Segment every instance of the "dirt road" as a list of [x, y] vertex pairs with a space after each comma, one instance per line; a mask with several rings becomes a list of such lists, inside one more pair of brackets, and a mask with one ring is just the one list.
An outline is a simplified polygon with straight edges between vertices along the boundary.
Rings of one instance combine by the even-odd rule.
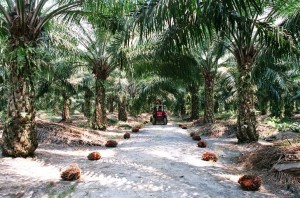
[[[164, 197], [168, 198], [197, 197], [228, 198], [233, 197], [237, 198], [254, 197], [282, 197], [271, 193], [263, 186], [259, 192], [246, 192], [241, 190], [237, 182], [240, 170], [229, 162], [238, 155], [237, 151], [226, 149], [226, 145], [232, 144], [235, 139], [224, 139], [204, 138], [208, 143], [208, 148], [202, 149], [197, 147], [197, 143], [190, 138], [187, 131], [173, 125], [165, 125], [147, 126], [138, 133], [131, 134], [131, 140], [120, 140], [117, 148], [93, 147], [64, 147], [57, 145], [51, 145], [41, 144], [36, 152], [36, 157], [24, 159], [20, 158], [0, 158], [0, 197], [114, 197], [119, 198], [134, 197]], [[72, 182], [60, 181], [60, 170], [73, 162], [78, 163], [82, 171], [81, 181]], [[215, 162], [201, 161], [201, 154], [206, 151], [214, 151], [221, 160]], [[103, 158], [98, 161], [87, 161], [87, 155], [92, 151], [99, 151]]]

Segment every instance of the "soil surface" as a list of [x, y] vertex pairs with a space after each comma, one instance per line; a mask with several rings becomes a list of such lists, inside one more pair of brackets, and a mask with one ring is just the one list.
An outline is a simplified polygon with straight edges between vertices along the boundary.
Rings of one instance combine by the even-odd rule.
[[[120, 198], [133, 197], [190, 198], [195, 197], [228, 198], [233, 197], [238, 198], [273, 197], [295, 197], [297, 196], [286, 190], [278, 188], [270, 184], [263, 183], [259, 191], [253, 192], [242, 191], [237, 181], [243, 174], [242, 167], [236, 166], [236, 161], [243, 150], [252, 148], [236, 144], [236, 138], [216, 138], [201, 136], [207, 142], [208, 148], [198, 148], [197, 143], [189, 135], [189, 131], [180, 128], [176, 125], [170, 123], [166, 125], [147, 125], [137, 133], [131, 133], [131, 138], [126, 140], [122, 138], [124, 131], [106, 132], [106, 139], [113, 138], [118, 141], [118, 148], [108, 148], [96, 145], [102, 144], [104, 140], [99, 132], [93, 131], [83, 136], [78, 134], [78, 129], [73, 129], [79, 137], [83, 140], [76, 142], [74, 137], [65, 137], [61, 140], [46, 142], [40, 136], [40, 143], [34, 158], [9, 158], [0, 156], [0, 197], [113, 197]], [[61, 180], [60, 175], [62, 170], [72, 163], [77, 163], [81, 169], [81, 178], [77, 181], [70, 182]], [[205, 151], [214, 152], [219, 158], [218, 162], [204, 161], [200, 158]], [[93, 151], [99, 151], [102, 157], [99, 161], [89, 161], [86, 156]], [[46, 131], [55, 131], [49, 136], [57, 136], [55, 128], [44, 124], [42, 129]], [[49, 135], [44, 132], [44, 138]]]

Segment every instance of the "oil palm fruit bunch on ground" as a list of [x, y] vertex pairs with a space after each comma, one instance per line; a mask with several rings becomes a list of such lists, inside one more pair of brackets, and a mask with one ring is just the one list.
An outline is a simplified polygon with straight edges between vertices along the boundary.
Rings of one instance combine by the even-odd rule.
[[136, 126], [135, 125], [132, 129], [132, 132], [139, 132], [139, 130], [140, 128]]
[[142, 127], [142, 125], [138, 124], [136, 126], [135, 124], [132, 128], [132, 132], [139, 132], [139, 131]]
[[193, 140], [200, 141], [201, 139], [200, 135], [198, 134], [194, 134], [192, 137]]
[[187, 129], [187, 125], [182, 124], [181, 127], [183, 129]]
[[74, 163], [72, 164], [70, 164], [61, 174], [61, 178], [66, 181], [71, 181], [78, 180], [80, 178], [81, 172], [80, 168], [79, 168], [78, 164]]
[[130, 133], [126, 132], [123, 137], [125, 138], [123, 139], [129, 139], [130, 137]]
[[101, 157], [100, 153], [96, 151], [95, 151], [91, 153], [90, 153], [87, 158], [90, 160], [99, 160]]
[[202, 160], [207, 161], [212, 161], [216, 162], [218, 159], [216, 155], [214, 153], [210, 152], [205, 152], [204, 154], [203, 152], [202, 159]]
[[201, 140], [197, 143], [198, 147], [203, 148], [205, 148], [207, 145], [205, 141]]
[[107, 147], [117, 147], [117, 143], [118, 144], [115, 140], [108, 140], [105, 145]]
[[261, 184], [261, 178], [259, 176], [251, 175], [245, 175], [241, 177], [240, 177], [238, 181], [238, 182], [243, 190], [250, 191], [256, 191], [260, 188]]

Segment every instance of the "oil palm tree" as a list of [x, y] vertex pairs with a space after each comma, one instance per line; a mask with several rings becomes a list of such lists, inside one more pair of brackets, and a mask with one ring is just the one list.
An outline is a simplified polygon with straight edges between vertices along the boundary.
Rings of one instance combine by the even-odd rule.
[[164, 98], [168, 101], [171, 101], [166, 98], [183, 98], [182, 95], [183, 89], [185, 93], [190, 93], [191, 97], [191, 110], [190, 119], [197, 119], [199, 116], [199, 79], [197, 74], [200, 73], [199, 67], [194, 67], [197, 63], [193, 58], [193, 57], [180, 51], [172, 50], [165, 45], [165, 39], [168, 39], [166, 35], [162, 34], [161, 36], [156, 36], [141, 44], [141, 42], [136, 48], [136, 55], [132, 55], [131, 60], [134, 70], [133, 74], [134, 78], [138, 80], [138, 86], [135, 104], [140, 104], [139, 101], [143, 101], [149, 104], [153, 104], [157, 97]]
[[[234, 56], [236, 60], [239, 75], [238, 78], [238, 103], [237, 138], [240, 143], [257, 141], [259, 136], [258, 132], [256, 130], [256, 113], [254, 99], [255, 93], [252, 72], [259, 56], [266, 48], [276, 48], [280, 50], [289, 49], [291, 40], [288, 34], [275, 26], [274, 18], [278, 17], [278, 13], [275, 8], [267, 11], [266, 9], [269, 5], [267, 1], [262, 3], [262, 11], [256, 11], [252, 6], [247, 10], [247, 14], [238, 7], [234, 5], [231, 13], [223, 13], [225, 21], [223, 21], [222, 25], [216, 24], [216, 29], [221, 29], [225, 37], [227, 37], [227, 48]], [[217, 13], [213, 13], [213, 9], [206, 12], [212, 14], [212, 20], [218, 17]], [[262, 16], [263, 12], [264, 11], [264, 16]]]
[[128, 103], [128, 99], [127, 99], [129, 94], [128, 92], [129, 82], [126, 76], [127, 76], [126, 72], [124, 71], [118, 71], [117, 73], [117, 77], [114, 78], [114, 85], [115, 91], [117, 94], [115, 95], [118, 106], [118, 120], [123, 121], [127, 121], [128, 117], [127, 112]]
[[82, 108], [84, 116], [88, 118], [90, 121], [90, 119], [92, 116], [92, 103], [91, 101], [94, 96], [94, 89], [93, 84], [94, 86], [94, 80], [93, 76], [89, 75], [86, 75], [82, 80], [80, 84], [78, 85], [79, 91], [83, 92], [83, 96], [84, 100]]
[[94, 27], [90, 26], [86, 23], [85, 25], [81, 24], [77, 24], [82, 34], [73, 35], [77, 37], [82, 49], [80, 53], [80, 57], [86, 62], [86, 66], [91, 70], [95, 78], [95, 109], [93, 123], [93, 129], [106, 130], [107, 125], [106, 106], [106, 86], [107, 80], [109, 76], [116, 68], [121, 66], [124, 62], [124, 56], [122, 51], [123, 47], [124, 38], [124, 34], [120, 32], [114, 33], [104, 27]]
[[[70, 110], [72, 102], [72, 97], [76, 96], [78, 92], [79, 88], [78, 79], [74, 79], [74, 73], [76, 73], [76, 69], [72, 63], [67, 61], [67, 63], [65, 59], [63, 61], [58, 59], [58, 60], [51, 62], [51, 66], [47, 68], [43, 68], [40, 72], [41, 73], [36, 84], [36, 91], [37, 89], [36, 99], [37, 105], [41, 108], [56, 108], [61, 105], [61, 118], [60, 122], [71, 122]], [[54, 109], [55, 113], [58, 109]]]
[[[161, 32], [172, 26], [172, 32], [175, 37], [171, 41], [175, 47], [180, 48], [184, 45], [191, 39], [203, 39], [209, 29], [208, 34], [215, 31], [226, 37], [228, 42], [227, 48], [235, 57], [239, 73], [238, 84], [238, 119], [237, 123], [238, 127], [237, 138], [240, 143], [258, 141], [258, 133], [256, 130], [256, 121], [254, 103], [254, 95], [253, 82], [250, 74], [256, 61], [256, 59], [263, 48], [270, 47], [274, 49], [290, 49], [290, 37], [285, 30], [276, 27], [274, 21], [278, 16], [280, 7], [288, 3], [285, 1], [249, 0], [202, 1], [185, 1], [181, 0], [171, 1], [164, 0], [160, 1], [147, 1], [137, 10], [136, 15], [137, 22], [140, 26], [140, 31], [147, 35], [157, 31]], [[296, 2], [297, 1], [289, 1], [290, 5]]]
[[[37, 138], [37, 133], [35, 127], [35, 112], [34, 101], [35, 95], [34, 84], [35, 72], [39, 62], [34, 59], [36, 53], [39, 41], [42, 36], [43, 29], [47, 22], [56, 16], [66, 13], [81, 5], [82, 1], [66, 1], [28, 0], [7, 0], [0, 2], [0, 19], [6, 31], [8, 45], [4, 52], [6, 55], [6, 66], [9, 73], [9, 93], [7, 117], [3, 133], [2, 153], [7, 156], [20, 156], [25, 157], [33, 154], [38, 145]], [[47, 3], [54, 5], [46, 8]]]
[[277, 56], [273, 56], [269, 48], [259, 57], [256, 65], [253, 70], [253, 76], [254, 76], [257, 88], [258, 106], [262, 114], [267, 114], [268, 108], [270, 108], [272, 116], [278, 117], [289, 116], [292, 114], [292, 98], [297, 90], [299, 78], [299, 66], [298, 59], [290, 54], [282, 54], [278, 53]]
[[[211, 36], [203, 41], [192, 44], [190, 50], [190, 54], [194, 57], [197, 62], [197, 66], [198, 66], [203, 76], [204, 82], [204, 124], [209, 123], [214, 123], [215, 120], [214, 115], [214, 90], [218, 66], [220, 65], [220, 60], [223, 55], [224, 57], [225, 48], [221, 39], [217, 36]], [[222, 61], [225, 62], [225, 60]]]

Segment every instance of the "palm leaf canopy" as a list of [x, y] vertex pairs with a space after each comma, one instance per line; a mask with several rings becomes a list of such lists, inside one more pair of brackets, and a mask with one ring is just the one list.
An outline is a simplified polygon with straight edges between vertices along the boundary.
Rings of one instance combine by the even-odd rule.
[[153, 0], [147, 0], [138, 5], [136, 10], [131, 14], [133, 15], [141, 33], [145, 35], [150, 35], [152, 32], [163, 31], [167, 28], [172, 27], [178, 32], [182, 40], [187, 40], [191, 37], [202, 37], [207, 33], [204, 31], [208, 25], [210, 30], [214, 27], [219, 30], [225, 27], [227, 28], [226, 21], [234, 22], [233, 11], [237, 10], [247, 16], [251, 14], [249, 7], [258, 12], [262, 12], [261, 4], [263, 0], [212, 0], [207, 1], [191, 0], [159, 0], [161, 1]]
[[113, 34], [107, 30], [95, 27], [95, 28], [90, 24], [86, 22], [83, 22], [76, 25], [76, 29], [70, 30], [70, 34], [78, 41], [79, 45], [79, 49], [78, 54], [79, 52], [81, 58], [86, 61], [87, 65], [91, 70], [96, 65], [102, 65], [104, 70], [109, 74], [118, 66], [122, 66], [126, 63], [126, 59], [123, 51], [124, 35], [123, 33], [117, 33]]
[[31, 40], [37, 38], [42, 28], [48, 21], [56, 16], [70, 12], [79, 7], [83, 2], [83, 0], [4, 0], [0, 1], [0, 19], [3, 25], [6, 29], [9, 34], [16, 38], [21, 38]]

